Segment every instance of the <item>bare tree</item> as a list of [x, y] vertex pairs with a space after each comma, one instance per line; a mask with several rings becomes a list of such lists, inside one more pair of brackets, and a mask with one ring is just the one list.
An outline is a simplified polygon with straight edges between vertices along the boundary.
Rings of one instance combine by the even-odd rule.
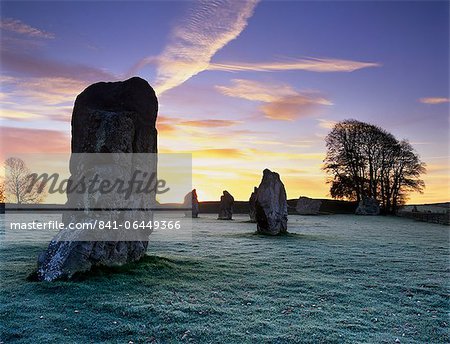
[[45, 184], [41, 182], [32, 185], [29, 176], [31, 173], [23, 160], [14, 157], [10, 157], [5, 162], [6, 177], [5, 180], [5, 197], [7, 202], [22, 204], [33, 204], [40, 203], [45, 199], [46, 195], [44, 188]]
[[409, 192], [422, 192], [425, 185], [419, 176], [426, 172], [425, 165], [420, 159], [410, 144], [406, 141], [399, 141], [391, 134], [381, 128], [374, 125], [354, 120], [346, 120], [336, 124], [326, 138], [327, 154], [324, 163], [324, 170], [331, 175], [329, 182], [331, 184], [330, 193], [333, 198], [355, 200], [359, 201], [367, 196], [378, 200], [385, 212], [392, 213], [396, 211], [399, 205], [403, 204]]
[[5, 187], [3, 178], [1, 179], [0, 180], [0, 203], [5, 203], [6, 199], [5, 201]]

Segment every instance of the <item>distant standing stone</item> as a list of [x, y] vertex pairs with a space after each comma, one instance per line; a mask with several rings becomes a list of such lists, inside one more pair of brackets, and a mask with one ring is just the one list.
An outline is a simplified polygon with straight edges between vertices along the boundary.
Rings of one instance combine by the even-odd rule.
[[263, 177], [258, 189], [256, 200], [256, 212], [257, 232], [261, 234], [276, 235], [288, 232], [287, 231], [287, 224], [288, 216], [286, 191], [278, 173], [265, 169], [263, 172]]
[[378, 202], [376, 199], [369, 197], [364, 197], [359, 203], [357, 208], [355, 212], [356, 215], [379, 215], [380, 213], [380, 207]]
[[198, 218], [199, 210], [199, 204], [196, 189], [194, 189], [186, 195], [184, 199], [184, 205], [185, 207], [189, 207], [191, 208], [191, 212], [186, 212], [186, 216], [192, 216], [192, 218]]
[[254, 190], [251, 195], [249, 199], [249, 213], [250, 221], [252, 222], [256, 222], [256, 197], [258, 189], [257, 187], [254, 187]]
[[220, 220], [231, 220], [232, 218], [233, 208], [234, 202], [234, 198], [229, 192], [225, 190], [222, 195], [220, 201], [219, 215], [218, 218]]
[[296, 210], [298, 214], [303, 215], [318, 215], [322, 202], [321, 200], [311, 198], [303, 196], [299, 198], [296, 206]]

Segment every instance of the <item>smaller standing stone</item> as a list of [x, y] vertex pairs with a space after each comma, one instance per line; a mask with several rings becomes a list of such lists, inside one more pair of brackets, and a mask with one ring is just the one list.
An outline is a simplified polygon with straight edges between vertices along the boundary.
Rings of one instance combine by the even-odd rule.
[[251, 195], [249, 199], [249, 212], [250, 222], [252, 222], [256, 223], [256, 200], [258, 188], [254, 186], [254, 190]]
[[199, 204], [196, 189], [193, 189], [192, 191], [187, 194], [185, 196], [183, 205], [188, 208], [190, 207], [191, 208], [191, 212], [186, 212], [186, 216], [192, 216], [192, 218], [198, 218], [199, 210]]
[[359, 203], [359, 204], [355, 212], [356, 215], [379, 215], [380, 213], [380, 207], [378, 202], [376, 199], [369, 197], [364, 197]]
[[234, 198], [229, 192], [225, 190], [222, 195], [220, 201], [219, 215], [218, 218], [220, 220], [230, 220], [232, 219], [232, 215], [234, 202]]
[[303, 196], [299, 198], [296, 206], [296, 210], [298, 214], [303, 215], [318, 215], [319, 213], [322, 202], [321, 200], [311, 198]]
[[272, 235], [279, 235], [287, 232], [288, 211], [287, 210], [287, 200], [285, 188], [278, 173], [265, 169], [263, 172], [263, 177], [258, 189], [256, 200], [256, 211], [257, 233]]

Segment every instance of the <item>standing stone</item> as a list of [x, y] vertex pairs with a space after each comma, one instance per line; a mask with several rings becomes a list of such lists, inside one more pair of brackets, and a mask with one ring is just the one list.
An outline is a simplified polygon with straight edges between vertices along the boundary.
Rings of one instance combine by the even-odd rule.
[[249, 199], [249, 212], [250, 222], [252, 222], [256, 223], [256, 197], [258, 189], [257, 187], [254, 187], [254, 190], [251, 195]]
[[219, 214], [218, 219], [221, 220], [232, 220], [233, 207], [234, 203], [234, 198], [229, 192], [225, 190], [222, 195], [220, 201]]
[[380, 207], [378, 202], [376, 199], [369, 197], [363, 197], [363, 198], [359, 203], [357, 208], [355, 212], [356, 215], [379, 215], [380, 213]]
[[[135, 77], [122, 82], [102, 82], [94, 84], [85, 89], [76, 99], [72, 116], [72, 153], [70, 165], [71, 179], [74, 180], [85, 172], [98, 174], [106, 179], [116, 175], [127, 180], [132, 172], [133, 168], [144, 168], [149, 166], [141, 166], [135, 155], [120, 153], [157, 153], [157, 132], [155, 125], [157, 116], [158, 104], [154, 90], [145, 80]], [[67, 226], [51, 241], [47, 249], [39, 256], [37, 276], [38, 280], [50, 281], [70, 278], [76, 273], [90, 270], [94, 266], [108, 266], [119, 265], [139, 260], [145, 254], [148, 244], [148, 234], [146, 231], [137, 241], [104, 240], [98, 241], [84, 239], [86, 233], [70, 230]], [[125, 220], [142, 219], [142, 216], [153, 216], [146, 211], [145, 215], [133, 211], [105, 211], [96, 213], [90, 209], [97, 207], [99, 199], [114, 209], [131, 206], [135, 209], [151, 207], [155, 202], [155, 194], [145, 194], [130, 201], [116, 195], [86, 193], [68, 193], [67, 207], [83, 208], [87, 211], [64, 214], [64, 222], [90, 222], [97, 216], [105, 216], [113, 220]], [[73, 153], [119, 153], [117, 154], [102, 154], [103, 158], [99, 162], [100, 155]], [[156, 170], [156, 161], [151, 168]]]
[[274, 235], [282, 234], [287, 232], [287, 225], [288, 215], [286, 191], [278, 173], [273, 172], [266, 168], [263, 172], [263, 177], [258, 189], [256, 200], [256, 211], [257, 233], [263, 234]]
[[192, 216], [192, 218], [198, 218], [199, 210], [199, 204], [196, 189], [193, 189], [192, 191], [187, 194], [186, 195], [184, 199], [184, 203], [183, 203], [186, 208], [191, 208], [191, 212], [186, 212], [185, 215], [188, 216]]
[[306, 197], [303, 196], [299, 198], [296, 206], [296, 210], [298, 214], [303, 215], [318, 215], [321, 207], [322, 201], [317, 199], [313, 199]]

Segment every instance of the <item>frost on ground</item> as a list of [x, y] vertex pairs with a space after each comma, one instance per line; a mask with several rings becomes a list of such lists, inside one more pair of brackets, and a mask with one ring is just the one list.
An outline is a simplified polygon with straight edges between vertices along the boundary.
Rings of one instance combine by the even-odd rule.
[[255, 224], [247, 223], [248, 217], [236, 215], [234, 221], [217, 221], [214, 216], [201, 215], [195, 220], [192, 241], [159, 240], [150, 242], [147, 257], [137, 265], [98, 270], [73, 282], [35, 283], [25, 280], [34, 267], [36, 255], [46, 244], [0, 243], [1, 300], [0, 305], [0, 340], [6, 342], [40, 343], [53, 342], [118, 342], [122, 343], [211, 342], [271, 342], [282, 343], [315, 342], [440, 343], [449, 342], [448, 316], [449, 302], [448, 291], [449, 227], [390, 217], [361, 217], [345, 215], [306, 217], [290, 215], [288, 225], [289, 235], [278, 237], [255, 236]]

